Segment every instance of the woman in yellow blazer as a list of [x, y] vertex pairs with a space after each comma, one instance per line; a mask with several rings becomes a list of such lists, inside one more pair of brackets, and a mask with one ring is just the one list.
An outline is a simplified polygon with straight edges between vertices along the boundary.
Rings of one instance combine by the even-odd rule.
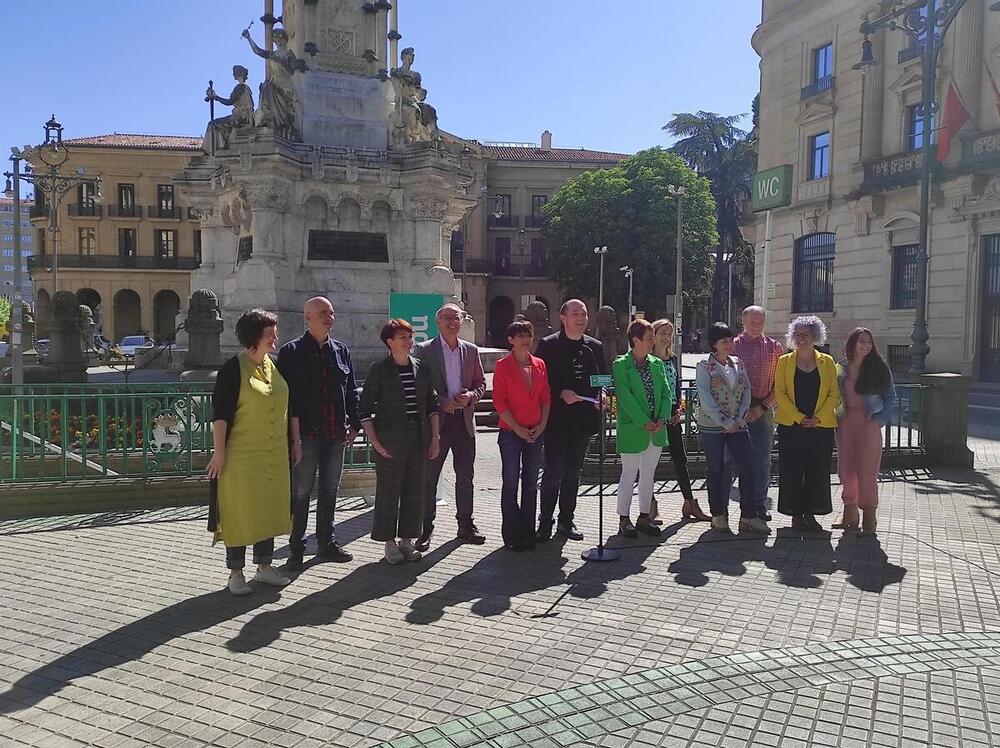
[[802, 531], [823, 531], [815, 516], [832, 513], [830, 477], [840, 395], [836, 364], [832, 357], [816, 350], [815, 346], [825, 344], [826, 328], [822, 320], [814, 316], [801, 316], [792, 321], [788, 328], [786, 345], [794, 351], [779, 357], [775, 379], [780, 466], [778, 511], [792, 517], [792, 527]]

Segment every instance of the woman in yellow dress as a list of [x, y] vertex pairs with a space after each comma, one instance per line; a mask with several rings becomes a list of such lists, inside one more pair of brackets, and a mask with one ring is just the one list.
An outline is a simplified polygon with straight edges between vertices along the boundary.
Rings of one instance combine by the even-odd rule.
[[252, 581], [277, 586], [287, 585], [291, 581], [271, 566], [275, 537], [290, 531], [290, 484], [287, 425], [288, 386], [269, 355], [276, 348], [278, 319], [273, 313], [252, 308], [240, 317], [236, 325], [237, 337], [244, 350], [226, 362], [219, 370], [213, 393], [213, 455], [207, 467], [213, 486], [208, 529], [214, 533], [214, 542], [222, 540], [226, 547], [226, 560], [230, 573], [228, 588], [233, 595], [245, 595], [253, 592], [243, 575], [247, 545], [253, 545], [253, 561], [258, 567]]

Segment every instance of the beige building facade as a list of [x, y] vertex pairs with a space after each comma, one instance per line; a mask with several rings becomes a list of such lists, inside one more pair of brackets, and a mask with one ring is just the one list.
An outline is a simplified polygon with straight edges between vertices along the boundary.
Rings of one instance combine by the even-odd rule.
[[89, 183], [67, 192], [59, 205], [59, 230], [54, 244], [49, 225], [49, 205], [40, 198], [31, 211], [34, 255], [28, 263], [35, 292], [35, 305], [40, 337], [45, 335], [52, 297], [57, 290], [72, 290], [79, 302], [92, 308], [99, 331], [114, 343], [129, 335], [145, 333], [160, 341], [173, 338], [176, 317], [190, 294], [190, 274], [199, 262], [200, 229], [196, 215], [177, 200], [172, 180], [201, 149], [202, 138], [149, 135], [114, 134], [66, 140], [70, 158], [61, 168], [62, 174], [73, 174], [83, 167], [85, 176], [101, 177], [101, 196]]
[[627, 156], [623, 154], [581, 149], [552, 147], [552, 134], [545, 130], [539, 143], [484, 143], [488, 158], [485, 181], [476, 187], [480, 198], [476, 207], [467, 217], [452, 241], [451, 267], [463, 285], [466, 308], [476, 321], [476, 340], [481, 345], [505, 346], [505, 327], [533, 300], [542, 301], [548, 307], [553, 328], [559, 328], [558, 310], [564, 300], [562, 290], [549, 278], [542, 232], [542, 211], [549, 198], [568, 180], [586, 171], [613, 167]]
[[990, 79], [1000, 79], [1000, 13], [989, 11], [987, 0], [968, 0], [949, 30], [939, 62], [937, 98], [943, 107], [926, 128], [921, 113], [921, 47], [900, 30], [877, 31], [871, 38], [878, 64], [863, 73], [853, 67], [861, 57], [860, 18], [877, 16], [889, 3], [871, 1], [764, 0], [762, 22], [752, 39], [761, 60], [759, 171], [786, 165], [792, 166], [791, 205], [773, 211], [769, 277], [764, 278], [763, 248], [765, 214], [757, 214], [754, 227], [757, 241], [756, 294], [769, 311], [769, 329], [776, 334], [797, 314], [817, 313], [830, 329], [831, 350], [839, 356], [848, 333], [859, 324], [870, 328], [896, 371], [904, 371], [916, 305], [920, 148], [929, 129], [932, 138], [942, 138], [944, 100], [952, 85], [972, 116], [952, 141], [948, 156], [935, 171], [931, 201], [927, 315], [930, 338], [929, 371], [957, 371], [985, 381], [1000, 381], [1000, 105]]

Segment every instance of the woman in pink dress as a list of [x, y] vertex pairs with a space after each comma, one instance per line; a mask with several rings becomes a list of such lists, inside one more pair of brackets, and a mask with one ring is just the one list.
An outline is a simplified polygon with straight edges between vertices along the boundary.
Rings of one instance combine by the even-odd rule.
[[845, 359], [838, 364], [838, 370], [843, 410], [836, 433], [838, 452], [838, 472], [841, 483], [844, 508], [842, 519], [832, 526], [855, 531], [859, 526], [859, 508], [864, 516], [860, 521], [861, 535], [870, 536], [876, 533], [876, 511], [878, 503], [878, 476], [882, 452], [882, 427], [890, 423], [896, 396], [892, 375], [886, 363], [876, 347], [872, 333], [868, 328], [859, 327], [852, 332], [845, 345]]

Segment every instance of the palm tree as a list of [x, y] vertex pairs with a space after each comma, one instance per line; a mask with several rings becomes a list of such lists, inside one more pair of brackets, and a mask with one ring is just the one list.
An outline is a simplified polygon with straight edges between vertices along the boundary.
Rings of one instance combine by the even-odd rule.
[[747, 203], [751, 195], [751, 180], [757, 164], [757, 143], [755, 134], [740, 129], [737, 124], [745, 115], [722, 116], [712, 112], [699, 111], [695, 113], [678, 113], [662, 129], [679, 138], [670, 150], [679, 155], [702, 176], [710, 180], [712, 193], [716, 202], [716, 219], [720, 242], [716, 252], [710, 318], [714, 320], [722, 319], [726, 287], [726, 258], [738, 261], [753, 250], [744, 240], [739, 227]]

